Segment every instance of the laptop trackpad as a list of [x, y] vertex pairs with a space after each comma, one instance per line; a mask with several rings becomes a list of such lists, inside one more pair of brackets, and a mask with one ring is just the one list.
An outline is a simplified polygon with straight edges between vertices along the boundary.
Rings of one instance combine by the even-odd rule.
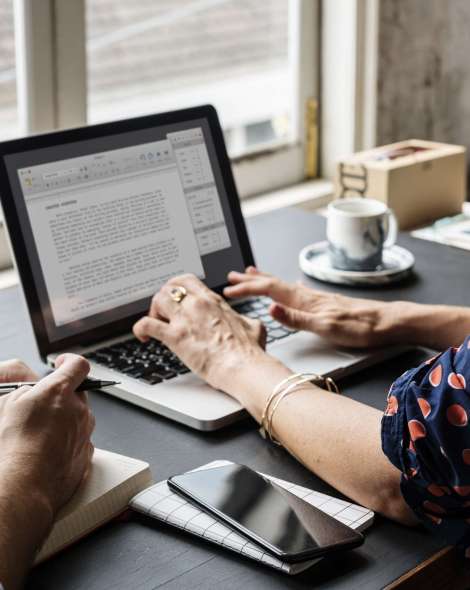
[[316, 335], [305, 332], [300, 332], [285, 339], [276, 342], [268, 347], [268, 352], [279, 359], [291, 369], [295, 372], [312, 372], [322, 374], [326, 374], [339, 369], [349, 366], [358, 362], [364, 358], [364, 353], [335, 348], [332, 344]]

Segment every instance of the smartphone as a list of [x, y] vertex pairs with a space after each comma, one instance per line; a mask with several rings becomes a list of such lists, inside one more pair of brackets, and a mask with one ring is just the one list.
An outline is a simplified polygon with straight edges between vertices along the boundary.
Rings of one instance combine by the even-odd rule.
[[167, 483], [171, 489], [202, 509], [229, 525], [262, 547], [271, 554], [287, 562], [293, 563], [360, 546], [364, 541], [363, 535], [357, 532], [244, 465], [231, 463], [228, 465], [200, 470], [170, 477]]

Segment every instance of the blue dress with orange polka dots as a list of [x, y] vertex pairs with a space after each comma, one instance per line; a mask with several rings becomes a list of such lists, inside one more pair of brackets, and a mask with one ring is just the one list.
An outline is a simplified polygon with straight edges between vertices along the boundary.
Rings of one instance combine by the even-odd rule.
[[402, 472], [401, 489], [404, 499], [424, 525], [437, 533], [450, 543], [458, 545], [470, 558], [470, 337], [458, 348], [452, 348], [432, 358], [415, 368], [406, 372], [393, 383], [387, 398], [387, 406], [382, 421], [382, 449], [389, 459]]

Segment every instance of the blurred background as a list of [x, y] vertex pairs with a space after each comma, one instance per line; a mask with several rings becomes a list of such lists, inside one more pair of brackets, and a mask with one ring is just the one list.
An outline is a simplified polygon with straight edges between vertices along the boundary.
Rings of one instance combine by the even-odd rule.
[[[86, 0], [87, 122], [91, 123], [186, 107], [204, 103], [214, 103], [222, 117], [230, 152], [236, 154], [263, 143], [284, 139], [287, 135], [290, 119], [288, 36], [289, 9], [287, 0], [217, 0], [143, 0], [136, 2], [125, 0]], [[0, 115], [1, 134], [4, 138], [19, 134], [16, 85], [13, 0], [2, 0], [0, 4]]]
[[[468, 62], [470, 10], [467, 0], [266, 0], [77, 0], [0, 0], [0, 140], [30, 133], [140, 115], [210, 102], [219, 110], [242, 198], [313, 179], [331, 179], [338, 156], [411, 137], [470, 145], [470, 66]], [[318, 190], [326, 195], [329, 186], [323, 183]]]

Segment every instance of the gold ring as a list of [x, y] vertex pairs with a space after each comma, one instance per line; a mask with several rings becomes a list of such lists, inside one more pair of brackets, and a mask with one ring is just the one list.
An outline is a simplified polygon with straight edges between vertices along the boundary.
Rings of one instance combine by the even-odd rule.
[[170, 290], [170, 295], [173, 300], [178, 303], [181, 303], [184, 298], [185, 298], [187, 294], [187, 290], [182, 286], [176, 286]]

